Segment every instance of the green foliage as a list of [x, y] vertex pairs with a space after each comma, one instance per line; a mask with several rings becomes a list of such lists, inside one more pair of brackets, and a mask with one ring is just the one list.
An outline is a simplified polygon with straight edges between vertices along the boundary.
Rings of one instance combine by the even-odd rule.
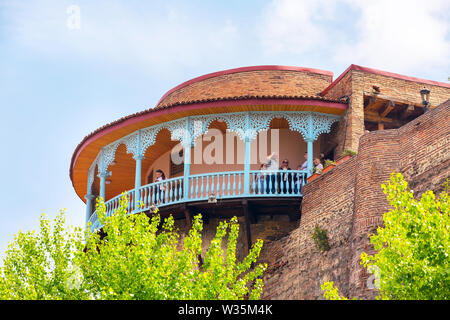
[[40, 231], [18, 232], [13, 242], [9, 244], [0, 272], [0, 299], [83, 299], [88, 297], [80, 286], [73, 285], [78, 281], [79, 270], [74, 263], [75, 251], [82, 251], [83, 245], [82, 239], [83, 235], [81, 229], [77, 228], [72, 229], [64, 227], [64, 210], [56, 216], [54, 226], [50, 226], [50, 222], [43, 214], [40, 219]]
[[326, 161], [325, 159], [324, 166], [325, 167], [327, 167], [331, 165], [336, 165], [336, 162], [328, 159]]
[[450, 299], [450, 266], [449, 262], [450, 240], [449, 232], [450, 224], [449, 198], [447, 192], [442, 192], [438, 200], [432, 191], [423, 192], [420, 200], [414, 199], [412, 191], [408, 190], [407, 182], [403, 180], [402, 175], [393, 173], [388, 183], [382, 185], [383, 192], [387, 195], [387, 199], [393, 208], [383, 216], [384, 226], [377, 229], [377, 234], [371, 236], [371, 242], [377, 251], [376, 255], [361, 254], [361, 263], [366, 267], [376, 266], [380, 272], [379, 287], [381, 299], [427, 299]]
[[[450, 226], [449, 207], [448, 180], [443, 185], [444, 190], [437, 199], [432, 191], [428, 191], [423, 194], [420, 200], [416, 200], [400, 173], [392, 173], [389, 182], [381, 186], [392, 208], [391, 210], [383, 215], [384, 227], [378, 227], [376, 235], [371, 235], [370, 240], [377, 252], [375, 255], [361, 254], [361, 263], [369, 270], [377, 270], [375, 283], [380, 293], [377, 299], [396, 300], [450, 300], [450, 273], [449, 259], [450, 241], [449, 230]], [[342, 299], [332, 282], [325, 282], [322, 286], [325, 298], [332, 300]]]
[[350, 149], [346, 149], [342, 152], [342, 156], [344, 156], [348, 155], [353, 156], [357, 154], [357, 152]]
[[319, 251], [327, 251], [331, 248], [328, 241], [327, 230], [321, 228], [320, 226], [316, 225], [313, 232], [312, 237]]
[[447, 178], [445, 182], [442, 185], [442, 193], [446, 193], [446, 194], [450, 193], [450, 178]]
[[328, 300], [348, 300], [346, 297], [342, 296], [339, 295], [338, 288], [333, 285], [335, 284], [331, 281], [327, 281], [329, 282], [324, 282], [321, 286], [321, 288], [324, 292], [323, 296]]
[[[202, 252], [202, 224], [201, 215], [195, 216], [191, 230], [183, 240], [175, 229], [172, 215], [162, 222], [160, 217], [156, 212], [150, 219], [144, 214], [127, 215], [128, 199], [124, 193], [119, 207], [115, 214], [106, 218], [104, 201], [97, 202], [97, 214], [103, 226], [103, 232], [87, 233], [83, 244], [80, 229], [76, 233], [66, 232], [63, 239], [62, 214], [56, 221], [57, 232], [48, 237], [47, 226], [37, 236], [32, 233], [17, 236], [7, 253], [4, 266], [0, 271], [0, 299], [210, 299], [259, 299], [262, 293], [263, 283], [261, 277], [267, 265], [259, 264], [253, 268], [262, 247], [262, 240], [257, 241], [242, 262], [236, 260], [236, 246], [239, 228], [236, 216], [228, 222], [221, 222], [201, 265], [199, 256]], [[226, 250], [222, 249], [222, 243], [228, 234]], [[44, 227], [49, 225], [48, 220], [41, 220]], [[49, 263], [44, 264], [46, 257], [53, 257]], [[77, 281], [69, 281], [75, 277]]]

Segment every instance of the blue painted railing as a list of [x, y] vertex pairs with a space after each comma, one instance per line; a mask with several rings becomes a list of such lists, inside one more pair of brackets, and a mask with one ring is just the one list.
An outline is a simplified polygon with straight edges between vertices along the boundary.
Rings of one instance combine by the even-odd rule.
[[[136, 213], [149, 210], [153, 207], [162, 207], [175, 204], [188, 202], [209, 200], [210, 198], [221, 199], [225, 199], [249, 197], [301, 197], [302, 185], [306, 184], [307, 170], [271, 171], [250, 170], [249, 174], [250, 178], [250, 185], [247, 193], [244, 187], [245, 171], [239, 171], [221, 172], [192, 175], [188, 177], [188, 187], [187, 198], [183, 188], [184, 180], [183, 176], [177, 177], [154, 183], [148, 184], [137, 189], [138, 195], [136, 199], [136, 189], [129, 190], [127, 193], [129, 200], [127, 209], [128, 213]], [[112, 215], [118, 208], [120, 204], [121, 195], [119, 195], [105, 202], [106, 214], [108, 216]], [[94, 212], [89, 219], [91, 223], [91, 231], [101, 227], [96, 212]]]

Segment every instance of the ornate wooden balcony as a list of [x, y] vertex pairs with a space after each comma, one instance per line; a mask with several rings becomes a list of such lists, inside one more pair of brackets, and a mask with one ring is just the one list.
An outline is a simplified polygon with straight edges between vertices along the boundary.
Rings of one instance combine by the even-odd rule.
[[[247, 177], [245, 171], [233, 171], [190, 175], [186, 180], [184, 176], [177, 177], [146, 185], [127, 191], [127, 195], [129, 199], [127, 210], [129, 214], [143, 212], [150, 212], [156, 208], [169, 207], [180, 203], [197, 202], [214, 202], [220, 199], [269, 198], [300, 198], [302, 187], [306, 182], [307, 170], [271, 171], [250, 170]], [[113, 215], [119, 207], [122, 195], [119, 195], [105, 202], [107, 216]], [[92, 231], [102, 227], [95, 211], [89, 219]], [[250, 181], [249, 185], [245, 184], [246, 179]], [[185, 180], [188, 187], [184, 189]]]

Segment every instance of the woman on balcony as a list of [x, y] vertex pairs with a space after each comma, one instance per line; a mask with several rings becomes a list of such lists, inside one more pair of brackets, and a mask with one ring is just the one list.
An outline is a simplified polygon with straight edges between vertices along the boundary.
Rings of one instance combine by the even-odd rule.
[[161, 183], [155, 186], [156, 198], [158, 204], [163, 203], [164, 203], [165, 197], [165, 193], [166, 187], [164, 183], [162, 183], [166, 178], [164, 173], [161, 169], [157, 169], [159, 170], [156, 170], [156, 176], [155, 183], [157, 182], [161, 182]]
[[283, 172], [286, 171], [291, 170], [288, 159], [284, 159], [282, 162], [282, 166], [278, 169], [282, 172], [279, 176], [279, 185], [282, 193], [286, 194], [287, 192], [292, 193], [292, 189], [291, 185], [292, 177], [291, 173]]

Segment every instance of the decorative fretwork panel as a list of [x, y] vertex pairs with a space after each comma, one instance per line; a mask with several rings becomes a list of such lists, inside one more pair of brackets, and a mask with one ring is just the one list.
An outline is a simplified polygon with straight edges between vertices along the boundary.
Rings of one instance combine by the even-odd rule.
[[120, 144], [126, 144], [127, 153], [132, 153], [135, 159], [143, 156], [148, 147], [154, 144], [158, 133], [164, 128], [169, 130], [171, 135], [172, 140], [179, 140], [184, 147], [192, 146], [196, 138], [206, 133], [211, 123], [216, 120], [221, 120], [225, 122], [227, 126], [227, 131], [236, 133], [241, 140], [247, 139], [251, 140], [256, 138], [258, 133], [269, 129], [271, 120], [275, 118], [283, 118], [288, 121], [290, 130], [300, 132], [306, 141], [313, 141], [317, 139], [320, 134], [328, 132], [333, 122], [338, 121], [340, 117], [332, 115], [310, 112], [268, 111], [252, 111], [246, 112], [192, 116], [172, 121], [141, 129], [127, 136], [104, 147], [100, 152], [89, 169], [88, 176], [88, 193], [90, 192], [92, 184], [94, 180], [95, 168], [97, 165], [99, 173], [106, 173], [109, 166], [114, 160], [116, 150]]

